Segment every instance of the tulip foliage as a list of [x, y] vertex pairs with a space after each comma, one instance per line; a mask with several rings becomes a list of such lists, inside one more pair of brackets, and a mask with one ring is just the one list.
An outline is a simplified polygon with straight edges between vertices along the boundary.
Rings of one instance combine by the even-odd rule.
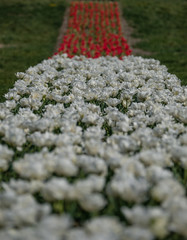
[[126, 40], [123, 36], [122, 31], [120, 20], [120, 16], [117, 2], [71, 2], [68, 23], [68, 27], [66, 33], [64, 37], [61, 45], [56, 54], [61, 53], [67, 53], [70, 58], [76, 55], [83, 55], [89, 58], [96, 58], [108, 55], [113, 56], [117, 56], [121, 59], [124, 55], [128, 56], [132, 52], [129, 47]]

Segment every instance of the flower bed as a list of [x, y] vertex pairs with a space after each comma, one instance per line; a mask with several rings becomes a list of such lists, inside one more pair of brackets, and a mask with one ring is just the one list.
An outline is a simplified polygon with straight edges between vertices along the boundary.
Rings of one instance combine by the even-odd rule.
[[128, 45], [126, 40], [123, 36], [121, 28], [119, 11], [117, 2], [72, 2], [70, 8], [68, 27], [66, 34], [63, 39], [63, 42], [58, 50], [57, 54], [60, 52], [67, 53], [70, 58], [76, 55], [83, 55], [89, 58], [97, 58], [101, 56], [111, 55], [112, 56], [117, 56], [120, 58], [125, 55], [130, 55], [131, 51]]
[[130, 56], [120, 60], [116, 57], [102, 57], [95, 59], [89, 59], [83, 56], [70, 59], [65, 55], [56, 55], [52, 59], [46, 60], [34, 67], [30, 67], [26, 72], [17, 74], [19, 79], [14, 86], [6, 95], [6, 102], [0, 104], [0, 158], [1, 180], [0, 205], [0, 239], [10, 240], [14, 239], [25, 240], [33, 239], [48, 240], [58, 240], [62, 239], [71, 240], [123, 240], [184, 239], [187, 235], [187, 201], [185, 189], [187, 181], [187, 113], [186, 108], [187, 88], [180, 85], [180, 80], [174, 75], [168, 73], [165, 66], [160, 65], [159, 61]]

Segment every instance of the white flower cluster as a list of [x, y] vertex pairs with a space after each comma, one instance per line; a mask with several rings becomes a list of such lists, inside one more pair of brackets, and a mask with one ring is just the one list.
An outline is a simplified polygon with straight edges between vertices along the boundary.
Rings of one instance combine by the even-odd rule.
[[9, 240], [112, 240], [144, 240], [163, 239], [175, 233], [181, 240], [187, 237], [187, 200], [186, 196], [187, 170], [187, 88], [181, 85], [179, 79], [174, 75], [168, 73], [167, 68], [154, 59], [147, 59], [132, 56], [124, 57], [122, 61], [115, 57], [101, 57], [97, 59], [88, 59], [82, 56], [69, 59], [65, 54], [56, 56], [28, 69], [25, 73], [16, 73], [19, 79], [6, 95], [6, 101], [0, 104], [0, 175], [1, 179], [0, 202], [0, 239]]
[[11, 160], [14, 153], [13, 150], [9, 149], [6, 145], [1, 145], [0, 143], [0, 168], [1, 170], [6, 171], [8, 169], [9, 163]]

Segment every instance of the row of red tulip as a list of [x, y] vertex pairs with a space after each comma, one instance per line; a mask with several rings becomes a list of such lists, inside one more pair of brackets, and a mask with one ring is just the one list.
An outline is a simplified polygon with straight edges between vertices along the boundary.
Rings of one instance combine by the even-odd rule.
[[116, 2], [78, 2], [72, 2], [70, 8], [69, 16], [68, 27], [66, 34], [63, 39], [62, 43], [56, 54], [60, 52], [67, 53], [70, 58], [76, 55], [84, 55], [90, 58], [95, 58], [108, 55], [115, 56], [122, 58], [122, 56], [131, 54], [131, 51], [127, 42], [122, 33], [118, 5]]

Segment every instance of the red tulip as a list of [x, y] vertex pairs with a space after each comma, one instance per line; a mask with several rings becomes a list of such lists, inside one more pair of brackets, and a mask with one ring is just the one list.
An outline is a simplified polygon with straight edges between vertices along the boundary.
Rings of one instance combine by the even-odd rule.
[[63, 53], [67, 53], [70, 58], [78, 54], [84, 55], [89, 58], [91, 57], [96, 58], [105, 55], [119, 56], [121, 60], [123, 55], [130, 55], [132, 51], [130, 50], [126, 40], [122, 35], [118, 6], [119, 5], [115, 2], [104, 3], [100, 2], [71, 2], [70, 9], [68, 27], [66, 34], [63, 39], [62, 43], [56, 54], [61, 52]]

